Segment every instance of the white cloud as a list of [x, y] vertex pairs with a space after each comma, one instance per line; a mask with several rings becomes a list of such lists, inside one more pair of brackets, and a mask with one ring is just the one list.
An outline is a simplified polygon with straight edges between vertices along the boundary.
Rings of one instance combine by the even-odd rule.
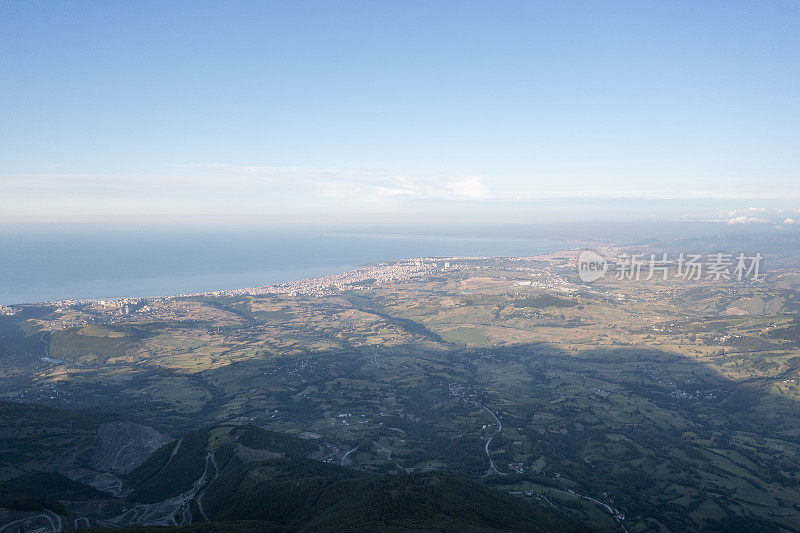
[[454, 198], [472, 199], [487, 198], [491, 196], [488, 188], [483, 182], [482, 176], [470, 176], [458, 180], [446, 182], [446, 185]]
[[420, 200], [447, 200], [451, 201], [492, 198], [489, 190], [479, 175], [447, 180], [435, 177], [416, 178], [407, 176], [382, 176], [378, 175], [352, 176], [341, 176], [337, 179], [320, 180], [315, 182], [326, 197], [346, 190], [351, 197], [360, 196], [362, 200], [370, 202], [389, 200], [401, 200], [405, 198], [412, 198]]
[[743, 215], [738, 216], [723, 220], [719, 220], [718, 222], [724, 222], [731, 225], [740, 224], [763, 223], [767, 223], [771, 221], [765, 219], [754, 217], [750, 217]]
[[61, 216], [109, 215], [162, 215], [166, 216], [201, 215], [205, 213], [247, 215], [340, 211], [343, 207], [353, 212], [412, 209], [438, 202], [459, 202], [492, 197], [483, 177], [471, 175], [418, 176], [397, 174], [384, 170], [338, 167], [243, 165], [210, 163], [206, 164], [176, 164], [130, 174], [53, 172], [46, 174], [0, 176], [3, 192], [0, 196], [0, 218], [35, 218], [55, 213]]
[[777, 228], [782, 229], [779, 225], [780, 223], [788, 225], [795, 224], [800, 224], [800, 218], [784, 218], [783, 210], [779, 208], [753, 207], [749, 207], [744, 209], [733, 209], [720, 212], [720, 218], [711, 221], [711, 222], [724, 223], [733, 225], [746, 224], [768, 223], [775, 224]]
[[384, 184], [377, 185], [372, 187], [372, 192], [380, 196], [396, 197], [401, 196], [419, 196], [422, 192], [419, 185], [409, 178], [401, 176], [397, 176], [386, 179]]
[[745, 209], [737, 209], [729, 210], [727, 214], [731, 217], [748, 216], [758, 214], [766, 213], [767, 209], [763, 207], [749, 207]]
[[[215, 214], [250, 215], [267, 213], [277, 216], [285, 214], [360, 212], [400, 212], [411, 210], [441, 213], [443, 208], [455, 211], [463, 206], [469, 209], [479, 203], [483, 209], [520, 209], [524, 202], [552, 199], [571, 201], [608, 198], [635, 199], [714, 198], [713, 194], [703, 195], [624, 189], [576, 188], [561, 176], [518, 176], [512, 179], [499, 173], [491, 176], [465, 173], [404, 173], [398, 169], [308, 166], [286, 166], [213, 163], [158, 165], [128, 173], [79, 173], [56, 169], [50, 173], [0, 175], [0, 219], [31, 218], [54, 215], [82, 216], [86, 214], [110, 216], [138, 214], [172, 216]], [[784, 224], [800, 224], [800, 216], [787, 208], [783, 214], [773, 208], [758, 207], [732, 208], [737, 205], [760, 205], [761, 200], [751, 198], [747, 203], [715, 203], [714, 207], [695, 215], [701, 220], [729, 224], [778, 223], [790, 215], [792, 221]]]

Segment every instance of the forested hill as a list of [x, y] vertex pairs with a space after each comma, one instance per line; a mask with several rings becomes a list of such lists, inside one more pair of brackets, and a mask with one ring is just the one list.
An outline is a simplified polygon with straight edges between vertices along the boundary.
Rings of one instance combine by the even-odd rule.
[[[539, 501], [511, 496], [460, 476], [434, 471], [405, 474], [374, 474], [336, 464], [324, 443], [244, 425], [223, 425], [195, 430], [174, 441], [146, 426], [118, 420], [23, 404], [1, 403], [0, 410], [2, 441], [9, 452], [2, 458], [6, 481], [0, 480], [0, 526], [36, 527], [44, 531], [86, 528], [134, 530], [150, 527], [189, 529], [199, 531], [406, 531], [582, 531], [588, 528]], [[36, 456], [36, 443], [47, 446], [48, 453]]]

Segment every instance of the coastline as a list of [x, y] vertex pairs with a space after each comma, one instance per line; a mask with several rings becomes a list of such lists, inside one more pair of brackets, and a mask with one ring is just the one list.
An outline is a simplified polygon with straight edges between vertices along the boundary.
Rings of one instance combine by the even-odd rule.
[[574, 247], [575, 243], [545, 238], [516, 239], [488, 238], [475, 239], [441, 236], [394, 235], [390, 238], [372, 235], [345, 235], [305, 231], [290, 233], [270, 231], [204, 234], [200, 232], [127, 234], [101, 232], [90, 234], [22, 235], [0, 238], [0, 305], [17, 305], [74, 300], [94, 300], [131, 297], [153, 297], [182, 295], [266, 286], [341, 273], [366, 266], [420, 257], [468, 257], [525, 256]]
[[[168, 295], [68, 298], [13, 304], [0, 304], [0, 314], [14, 314], [1, 311], [7, 309], [42, 306], [55, 306], [66, 307], [75, 305], [96, 304], [112, 306], [136, 304], [146, 301], [161, 301], [178, 298], [233, 296], [276, 294], [321, 294], [332, 289], [355, 288], [360, 283], [367, 286], [373, 283], [381, 283], [401, 281], [420, 276], [459, 269], [466, 265], [456, 265], [457, 261], [475, 261], [495, 259], [521, 260], [526, 259], [546, 259], [558, 254], [575, 253], [575, 249], [568, 249], [527, 256], [463, 256], [417, 257], [384, 262], [376, 264], [364, 264], [347, 267], [332, 267], [334, 269], [347, 268], [343, 271], [324, 275], [254, 286], [182, 293]], [[308, 267], [296, 267], [300, 269]]]

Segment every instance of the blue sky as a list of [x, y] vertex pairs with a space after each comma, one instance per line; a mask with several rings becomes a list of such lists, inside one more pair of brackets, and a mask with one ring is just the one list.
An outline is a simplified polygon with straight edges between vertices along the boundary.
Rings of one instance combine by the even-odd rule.
[[800, 207], [800, 5], [796, 2], [406, 2], [2, 2], [0, 15], [0, 221], [103, 219], [166, 221], [207, 216], [253, 218], [387, 214], [426, 216], [441, 213], [516, 213], [521, 218], [537, 204], [575, 198], [679, 199], [705, 207], [673, 216], [713, 216], [717, 212], [767, 205], [787, 210]]

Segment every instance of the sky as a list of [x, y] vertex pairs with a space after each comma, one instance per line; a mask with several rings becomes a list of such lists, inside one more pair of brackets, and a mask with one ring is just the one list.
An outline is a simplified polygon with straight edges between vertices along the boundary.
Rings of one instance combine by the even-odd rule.
[[543, 219], [589, 211], [600, 215], [633, 213], [745, 223], [766, 219], [760, 210], [772, 210], [771, 222], [794, 223], [800, 215], [800, 3], [716, 1], [550, 2], [525, 1], [193, 2], [20, 1], [0, 2], [0, 224], [72, 221], [155, 223], [200, 220], [235, 221], [372, 220], [394, 216], [418, 220]]

